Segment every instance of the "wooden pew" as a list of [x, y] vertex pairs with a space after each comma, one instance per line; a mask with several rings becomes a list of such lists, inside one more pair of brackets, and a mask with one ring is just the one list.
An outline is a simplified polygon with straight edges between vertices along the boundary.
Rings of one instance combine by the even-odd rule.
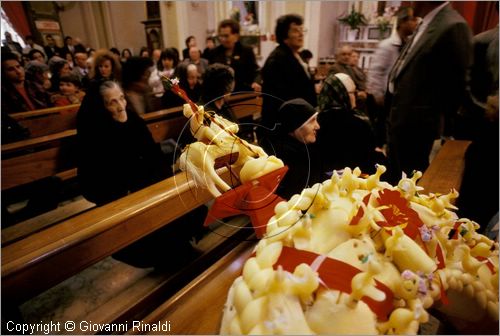
[[[103, 206], [95, 208], [80, 215], [36, 233], [6, 246], [2, 246], [2, 281], [3, 299], [12, 304], [19, 304], [117, 251], [187, 213], [193, 209], [208, 202], [212, 197], [208, 192], [194, 188], [194, 183], [187, 180], [183, 172], [170, 178]], [[228, 170], [223, 168], [218, 171], [227, 182], [231, 181]]]
[[[170, 334], [218, 334], [222, 317], [223, 308], [229, 289], [233, 282], [241, 273], [245, 261], [251, 254], [256, 243], [248, 242], [239, 246], [187, 285], [175, 295], [169, 299], [143, 319], [143, 323], [148, 324], [169, 322], [171, 326]], [[447, 141], [443, 146], [424, 174], [419, 184], [425, 188], [425, 193], [447, 193], [453, 188], [459, 190], [464, 168], [464, 154], [470, 142], [466, 141]], [[143, 334], [138, 330], [129, 329], [128, 334]], [[203, 316], [203, 318], [196, 318], [196, 323], [193, 323], [193, 318]]]
[[[32, 182], [52, 176], [60, 177], [63, 181], [75, 178], [77, 173], [76, 168], [75, 146], [76, 140], [76, 130], [72, 129], [61, 132], [9, 144], [2, 145], [2, 175], [3, 179], [2, 190], [10, 193], [14, 191], [19, 194], [16, 190]], [[156, 142], [171, 138], [176, 139], [185, 126], [187, 119], [181, 115], [183, 107], [175, 107], [146, 114], [143, 116]], [[6, 231], [2, 231], [2, 240], [4, 244], [17, 240], [30, 234], [30, 227], [33, 233], [64, 219], [57, 214], [43, 217], [43, 223], [39, 220], [35, 220], [36, 225], [33, 225], [33, 221], [27, 220], [20, 229], [15, 225]], [[243, 117], [260, 113], [261, 100], [259, 96], [254, 94], [245, 94], [232, 97], [229, 100], [238, 116]], [[58, 111], [53, 109], [19, 113], [27, 117], [42, 115], [57, 115]], [[73, 216], [90, 208], [87, 203], [83, 206], [74, 208], [69, 216]], [[4, 202], [12, 197], [5, 196]]]
[[443, 145], [430, 165], [418, 182], [418, 185], [424, 188], [423, 193], [433, 193], [448, 194], [453, 187], [459, 192], [464, 172], [465, 164], [464, 157], [467, 149], [471, 142], [472, 141], [456, 140], [448, 140]]
[[[61, 132], [24, 140], [18, 142], [2, 145], [2, 191], [31, 182], [36, 181], [49, 176], [59, 176], [66, 179], [76, 176], [76, 159], [75, 155], [76, 135], [76, 129], [72, 129]], [[154, 140], [159, 142], [171, 137], [176, 138], [186, 123], [186, 118], [180, 115], [174, 116], [180, 113], [180, 108], [159, 111], [146, 119], [148, 127], [152, 133]]]
[[[57, 133], [76, 128], [76, 117], [80, 104], [74, 104], [66, 106], [49, 108], [10, 114], [10, 116], [18, 122], [22, 126], [30, 130], [30, 139]], [[245, 93], [231, 96], [227, 100], [229, 105], [231, 105], [236, 115], [240, 118], [255, 115], [255, 119], [259, 118], [262, 101], [259, 93]], [[182, 112], [182, 106], [165, 109], [145, 114], [143, 117], [146, 121], [150, 121], [163, 118], [167, 115]]]
[[30, 130], [30, 138], [34, 138], [61, 132], [76, 128], [76, 114], [81, 104], [74, 104], [66, 106], [42, 109], [31, 111], [10, 114], [10, 116], [18, 122], [22, 126]]
[[[74, 148], [76, 141], [76, 129], [68, 129], [63, 131], [4, 145], [2, 145], [2, 175], [3, 179], [2, 190], [8, 189], [50, 176], [59, 175], [64, 178], [70, 178], [76, 176], [75, 152]], [[187, 119], [181, 115], [183, 107], [176, 107], [145, 114], [143, 117], [155, 140], [159, 142], [169, 138], [176, 139], [186, 124]], [[252, 115], [259, 116], [262, 100], [258, 94], [243, 94], [228, 98], [229, 102], [238, 118], [242, 118]], [[49, 109], [13, 114], [19, 120], [29, 120], [34, 116], [59, 116], [60, 110], [53, 108]], [[70, 105], [74, 108], [79, 105]]]

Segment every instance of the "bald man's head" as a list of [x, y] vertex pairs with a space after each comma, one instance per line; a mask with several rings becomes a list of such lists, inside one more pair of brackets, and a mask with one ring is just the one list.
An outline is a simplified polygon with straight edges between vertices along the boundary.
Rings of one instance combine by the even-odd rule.
[[339, 50], [337, 54], [337, 62], [345, 65], [350, 63], [350, 58], [353, 50], [351, 49], [353, 48], [347, 45], [343, 45]]

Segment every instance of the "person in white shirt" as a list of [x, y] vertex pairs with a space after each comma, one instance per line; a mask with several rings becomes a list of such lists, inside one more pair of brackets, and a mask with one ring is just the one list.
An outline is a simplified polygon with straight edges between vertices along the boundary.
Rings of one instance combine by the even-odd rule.
[[387, 112], [384, 103], [388, 80], [389, 73], [393, 66], [409, 36], [415, 31], [417, 23], [412, 7], [401, 7], [396, 14], [397, 18], [397, 22], [396, 29], [390, 37], [380, 42], [371, 60], [371, 64], [368, 73], [366, 86], [369, 97], [367, 102], [369, 115], [375, 130], [378, 146], [382, 147], [385, 142], [386, 132], [385, 127]]

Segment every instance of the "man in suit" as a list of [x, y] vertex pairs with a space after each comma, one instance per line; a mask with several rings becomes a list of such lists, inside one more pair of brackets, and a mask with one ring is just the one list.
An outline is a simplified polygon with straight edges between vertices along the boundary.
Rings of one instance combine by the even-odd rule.
[[400, 178], [403, 171], [410, 175], [413, 170], [425, 171], [429, 163], [429, 157], [434, 140], [444, 135], [451, 135], [451, 123], [455, 117], [465, 92], [466, 70], [470, 66], [472, 53], [471, 32], [465, 20], [454, 10], [448, 2], [424, 1], [417, 1], [413, 3], [415, 15], [423, 18], [416, 31], [405, 47], [396, 61], [389, 76], [388, 97], [390, 104], [388, 127], [388, 153], [393, 183]]
[[242, 45], [239, 40], [240, 36], [240, 27], [239, 23], [230, 19], [220, 21], [218, 28], [218, 35], [221, 44], [212, 50], [210, 54], [209, 63], [221, 63], [229, 66], [235, 71], [235, 85], [234, 92], [243, 91], [256, 91], [260, 92], [261, 88], [257, 81], [259, 67], [256, 61], [256, 58], [252, 48]]
[[47, 44], [44, 48], [47, 59], [49, 60], [54, 56], [59, 56], [59, 57], [63, 56], [61, 48], [57, 46], [55, 41], [52, 35], [48, 33], [45, 37]]

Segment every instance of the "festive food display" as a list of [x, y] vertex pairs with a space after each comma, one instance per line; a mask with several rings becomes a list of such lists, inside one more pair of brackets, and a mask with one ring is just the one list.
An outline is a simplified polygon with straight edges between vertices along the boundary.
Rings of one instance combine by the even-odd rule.
[[190, 177], [196, 181], [198, 186], [208, 189], [215, 198], [232, 188], [218, 176], [214, 168], [216, 159], [225, 157], [232, 168], [241, 168], [238, 179], [243, 183], [256, 179], [283, 166], [283, 162], [274, 156], [269, 156], [258, 146], [249, 143], [236, 135], [239, 129], [237, 124], [229, 121], [216, 114], [205, 111], [203, 106], [195, 106], [196, 110], [189, 104], [185, 104], [183, 112], [189, 120], [189, 126], [192, 134], [198, 141], [188, 145], [184, 150], [180, 158], [180, 169], [187, 172]]
[[[189, 118], [190, 131], [197, 140], [185, 148], [180, 158], [180, 167], [201, 187], [208, 189], [216, 198], [207, 218], [206, 224], [215, 219], [240, 213], [249, 215], [260, 240], [256, 246], [254, 255], [245, 262], [242, 273], [231, 286], [223, 312], [220, 333], [228, 334], [416, 334], [421, 324], [429, 320], [428, 308], [434, 307], [448, 316], [471, 322], [486, 320], [498, 321], [499, 307], [498, 243], [476, 232], [478, 224], [466, 218], [458, 218], [452, 201], [459, 196], [455, 189], [445, 195], [435, 194], [423, 195], [416, 182], [423, 175], [417, 171], [411, 178], [404, 175], [396, 187], [380, 180], [386, 168], [378, 165], [375, 175], [362, 176], [359, 169], [345, 168], [341, 174], [335, 171], [330, 179], [306, 189], [286, 201], [272, 194], [286, 170], [281, 159], [266, 154], [262, 149], [239, 138], [237, 125], [191, 102], [175, 82], [167, 81], [168, 87], [185, 99], [184, 115]], [[241, 168], [237, 177], [241, 185], [233, 188], [218, 176], [215, 170], [221, 158], [234, 175], [234, 168]]]
[[375, 175], [362, 177], [359, 169], [345, 169], [341, 175], [334, 172], [332, 178], [276, 205], [275, 214], [268, 222], [266, 233], [256, 246], [254, 255], [245, 262], [241, 276], [235, 280], [229, 291], [221, 325], [221, 334], [416, 334], [420, 325], [429, 319], [427, 308], [435, 307], [449, 316], [457, 317], [465, 321], [477, 321], [487, 318], [498, 322], [498, 244], [477, 232], [478, 224], [468, 219], [459, 219], [452, 204], [458, 193], [453, 191], [446, 195], [422, 195], [416, 182], [422, 175], [418, 172], [410, 178], [404, 176], [395, 187], [379, 180], [386, 167], [378, 166]]

